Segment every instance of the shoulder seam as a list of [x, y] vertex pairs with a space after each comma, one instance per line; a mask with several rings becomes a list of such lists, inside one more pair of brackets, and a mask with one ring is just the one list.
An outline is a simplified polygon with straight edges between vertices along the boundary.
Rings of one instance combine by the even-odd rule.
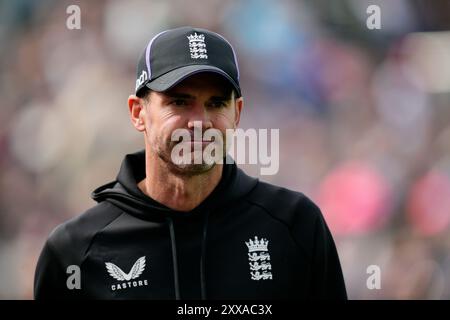
[[124, 211], [118, 208], [110, 203], [105, 201], [105, 204], [109, 204], [107, 205], [112, 206], [119, 212], [121, 212], [102, 227], [95, 231], [95, 232], [92, 236], [86, 249], [80, 262], [80, 266], [81, 266], [87, 257], [87, 254], [99, 232], [100, 232], [124, 214]]
[[307, 250], [306, 250], [304, 246], [297, 242], [295, 238], [292, 233], [292, 226], [288, 226], [290, 225], [281, 219], [279, 218], [278, 218], [274, 215], [266, 208], [262, 205], [249, 199], [245, 200], [252, 205], [259, 207], [261, 209], [265, 212], [273, 219], [281, 223], [282, 224], [288, 229], [290, 237], [295, 244], [310, 260], [312, 258], [311, 257]]
[[65, 272], [64, 269], [63, 263], [62, 263], [57, 250], [55, 248], [51, 241], [48, 241], [47, 239], [46, 244], [49, 250], [57, 262], [58, 265], [60, 269], [64, 272]]

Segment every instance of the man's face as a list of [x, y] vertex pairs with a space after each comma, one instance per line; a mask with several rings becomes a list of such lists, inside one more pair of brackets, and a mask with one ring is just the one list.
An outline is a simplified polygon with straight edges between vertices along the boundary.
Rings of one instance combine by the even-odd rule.
[[[186, 79], [171, 89], [162, 93], [152, 91], [145, 102], [143, 119], [145, 124], [145, 130], [147, 149], [155, 155], [157, 160], [161, 160], [168, 164], [170, 168], [178, 174], [193, 175], [204, 173], [213, 168], [216, 163], [206, 163], [202, 161], [198, 164], [194, 164], [192, 158], [189, 164], [173, 164], [172, 150], [178, 143], [184, 143], [183, 147], [192, 151], [196, 149], [204, 150], [207, 145], [211, 143], [210, 139], [202, 139], [204, 131], [212, 128], [220, 131], [224, 140], [223, 147], [225, 152], [226, 129], [233, 129], [238, 125], [242, 103], [242, 98], [236, 99], [227, 80], [217, 74], [209, 73], [200, 73]], [[191, 136], [191, 142], [172, 141], [172, 133], [178, 129], [188, 129]], [[198, 125], [200, 120], [202, 136], [194, 142], [194, 121]]]

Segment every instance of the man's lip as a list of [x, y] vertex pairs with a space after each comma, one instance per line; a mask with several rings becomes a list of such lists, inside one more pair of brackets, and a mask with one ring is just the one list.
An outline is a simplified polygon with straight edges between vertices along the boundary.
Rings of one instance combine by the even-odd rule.
[[189, 140], [185, 141], [183, 140], [178, 142], [193, 143], [195, 142], [196, 143], [204, 142], [202, 143], [210, 142], [214, 142], [214, 140]]
[[181, 141], [177, 143], [184, 144], [202, 144], [204, 145], [209, 144], [215, 142], [212, 140], [207, 140], [209, 141], [203, 140], [192, 140], [188, 141]]

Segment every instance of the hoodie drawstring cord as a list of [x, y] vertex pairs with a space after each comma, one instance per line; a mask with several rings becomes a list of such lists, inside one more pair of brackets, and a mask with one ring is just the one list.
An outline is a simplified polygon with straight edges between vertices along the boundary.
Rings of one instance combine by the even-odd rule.
[[[208, 210], [204, 217], [203, 225], [202, 240], [201, 248], [200, 269], [201, 293], [201, 299], [205, 301], [207, 296], [206, 285], [206, 256], [207, 234], [209, 216], [210, 212]], [[172, 256], [173, 263], [174, 283], [176, 300], [180, 300], [179, 276], [178, 269], [177, 254], [175, 233], [173, 220], [171, 217], [167, 217], [169, 225], [171, 242]]]
[[176, 300], [180, 300], [179, 278], [178, 269], [176, 242], [174, 227], [173, 219], [169, 216], [167, 219], [169, 223], [170, 233], [171, 242], [172, 256], [173, 264], [174, 280], [175, 294]]
[[208, 211], [207, 211], [204, 218], [203, 226], [202, 245], [201, 250], [200, 269], [201, 291], [201, 298], [202, 300], [206, 300], [207, 295], [206, 288], [206, 252], [207, 236], [208, 220], [210, 212]]

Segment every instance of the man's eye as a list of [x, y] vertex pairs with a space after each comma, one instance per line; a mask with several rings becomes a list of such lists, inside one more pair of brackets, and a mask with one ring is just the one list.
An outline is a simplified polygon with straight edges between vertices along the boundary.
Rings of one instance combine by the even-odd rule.
[[172, 105], [178, 106], [182, 106], [187, 105], [187, 101], [182, 99], [176, 99], [174, 100], [173, 100], [169, 103]]
[[214, 108], [220, 108], [225, 107], [228, 105], [223, 101], [213, 101], [209, 103], [209, 107], [210, 106]]

